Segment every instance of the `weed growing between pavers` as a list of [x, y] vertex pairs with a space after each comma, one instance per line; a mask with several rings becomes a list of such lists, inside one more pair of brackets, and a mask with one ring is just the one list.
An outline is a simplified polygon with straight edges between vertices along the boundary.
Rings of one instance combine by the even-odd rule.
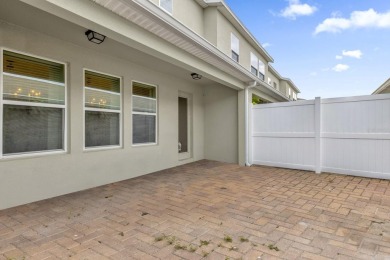
[[[267, 247], [271, 250], [280, 251], [278, 247], [273, 244], [269, 244]], [[266, 246], [266, 244], [262, 244], [265, 246]]]
[[249, 239], [244, 237], [240, 237], [240, 242], [249, 242]]
[[209, 245], [210, 241], [211, 240], [206, 241], [208, 240], [200, 240], [200, 248], [201, 246], [205, 246]]
[[[194, 253], [203, 246], [207, 246], [211, 244], [213, 242], [210, 240], [199, 240], [199, 246], [196, 246], [192, 244], [187, 245], [181, 241], [177, 241], [177, 238], [174, 236], [167, 236], [163, 234], [156, 237], [155, 238], [155, 242], [157, 242], [166, 241], [168, 245], [170, 245], [174, 244], [173, 248], [176, 250], [183, 250], [187, 251], [191, 253]], [[225, 246], [223, 242], [227, 243], [231, 243], [233, 242], [233, 238], [229, 235], [225, 235], [222, 240], [224, 241], [217, 244], [217, 247], [221, 248], [225, 248], [230, 251], [239, 251], [239, 247], [237, 245]], [[206, 257], [212, 252], [214, 252], [215, 248], [210, 251], [206, 251], [202, 250], [200, 254], [204, 257]], [[241, 236], [239, 240], [242, 243], [246, 242], [250, 242], [248, 238]], [[272, 244], [271, 244], [267, 247], [272, 250], [279, 251], [277, 247]], [[253, 243], [250, 244], [255, 248], [257, 245]], [[228, 257], [224, 259], [229, 259]], [[262, 245], [266, 246], [265, 244]]]
[[182, 245], [179, 243], [178, 243], [173, 247], [177, 250], [187, 250], [187, 246], [186, 245]]
[[232, 237], [228, 236], [230, 235], [225, 235], [224, 240], [226, 242], [232, 243], [231, 242], [233, 241]]

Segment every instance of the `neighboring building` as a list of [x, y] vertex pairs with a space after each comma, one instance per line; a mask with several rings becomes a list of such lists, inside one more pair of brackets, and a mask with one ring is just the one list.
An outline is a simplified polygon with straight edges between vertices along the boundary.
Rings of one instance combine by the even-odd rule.
[[272, 86], [275, 89], [279, 91], [287, 96], [289, 100], [293, 101], [297, 101], [298, 99], [298, 94], [301, 93], [297, 86], [293, 83], [291, 79], [282, 77], [271, 65], [269, 65], [268, 76], [269, 80], [268, 84]]
[[138, 176], [203, 159], [243, 164], [247, 162], [247, 143], [248, 109], [252, 92], [268, 102], [281, 102], [291, 100], [287, 87], [299, 91], [291, 81], [280, 77], [279, 89], [265, 83], [272, 58], [222, 1], [188, 0], [157, 0], [149, 1], [127, 0], [36, 0], [0, 0], [0, 95], [0, 209], [56, 196]]
[[375, 90], [372, 94], [383, 94], [390, 93], [390, 78], [386, 80], [379, 88]]

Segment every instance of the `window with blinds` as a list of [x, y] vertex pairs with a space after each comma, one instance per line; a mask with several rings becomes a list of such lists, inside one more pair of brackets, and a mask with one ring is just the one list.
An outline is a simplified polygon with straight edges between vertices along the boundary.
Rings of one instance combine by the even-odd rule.
[[2, 155], [10, 155], [37, 152], [43, 152], [64, 150], [65, 138], [66, 87], [65, 80], [65, 64], [46, 60], [28, 55], [10, 51], [4, 50], [2, 54], [3, 69], [1, 78], [2, 82], [2, 109], [3, 113], [2, 132]]
[[251, 53], [250, 52], [251, 60], [251, 70], [252, 74], [256, 75], [257, 77], [258, 73], [259, 60], [255, 54]]
[[152, 144], [157, 142], [157, 90], [156, 86], [149, 85], [136, 82], [133, 82], [132, 91], [132, 112], [133, 134], [133, 144]]
[[106, 146], [120, 146], [121, 108], [121, 95], [120, 78], [96, 72], [85, 70], [84, 73], [84, 97], [85, 119], [85, 148], [96, 148]]
[[239, 62], [239, 40], [232, 32], [231, 34], [231, 57], [234, 61]]
[[265, 75], [265, 65], [260, 59], [259, 62], [259, 67], [258, 72], [259, 70], [258, 77], [264, 81]]

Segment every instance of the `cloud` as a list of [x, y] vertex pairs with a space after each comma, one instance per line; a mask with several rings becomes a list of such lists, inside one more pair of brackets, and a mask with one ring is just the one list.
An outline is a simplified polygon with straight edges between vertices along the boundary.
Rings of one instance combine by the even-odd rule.
[[355, 11], [350, 14], [350, 18], [346, 18], [336, 17], [328, 18], [326, 19], [316, 27], [314, 34], [317, 34], [323, 32], [339, 33], [341, 31], [353, 28], [390, 28], [390, 11], [383, 13], [379, 13], [375, 11], [375, 10], [371, 8], [366, 11]]
[[339, 55], [337, 55], [334, 57], [338, 60], [344, 59], [343, 58], [343, 56]]
[[337, 64], [336, 66], [331, 69], [336, 72], [340, 72], [345, 71], [349, 69], [349, 66], [345, 64]]
[[316, 12], [317, 10], [316, 6], [311, 6], [307, 4], [303, 4], [298, 0], [289, 0], [289, 6], [288, 6], [280, 12], [280, 16], [290, 19], [294, 20], [299, 16], [309, 16]]
[[272, 46], [271, 45], [271, 44], [267, 42], [261, 45], [265, 48]]
[[361, 51], [362, 50], [357, 50], [347, 51], [343, 50], [342, 53], [343, 56], [355, 58], [360, 59], [363, 54]]

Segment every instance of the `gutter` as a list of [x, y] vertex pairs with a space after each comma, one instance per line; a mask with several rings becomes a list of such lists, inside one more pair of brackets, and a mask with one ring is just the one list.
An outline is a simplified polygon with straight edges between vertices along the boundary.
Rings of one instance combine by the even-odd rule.
[[245, 98], [245, 119], [244, 117], [245, 123], [244, 121], [245, 126], [244, 130], [245, 134], [245, 166], [251, 167], [250, 157], [249, 159], [250, 151], [249, 136], [251, 133], [249, 123], [249, 89], [251, 89], [257, 86], [257, 81], [254, 81], [247, 85], [244, 90]]

